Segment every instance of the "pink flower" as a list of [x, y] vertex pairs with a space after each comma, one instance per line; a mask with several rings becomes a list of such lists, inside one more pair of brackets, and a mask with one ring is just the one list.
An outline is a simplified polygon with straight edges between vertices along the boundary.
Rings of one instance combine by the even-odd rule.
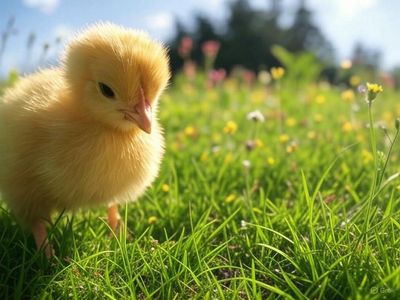
[[186, 60], [184, 64], [184, 73], [188, 79], [193, 80], [195, 78], [196, 74], [196, 69], [197, 69], [196, 65], [193, 61], [189, 60]]
[[251, 84], [252, 84], [255, 78], [255, 73], [253, 71], [249, 70], [243, 70], [242, 77], [245, 83], [250, 85]]
[[211, 58], [215, 58], [217, 55], [219, 51], [220, 47], [220, 42], [215, 40], [207, 40], [209, 41], [205, 41], [202, 45], [202, 51], [205, 56]]
[[211, 70], [208, 74], [208, 78], [211, 85], [215, 85], [221, 82], [225, 79], [226, 75], [226, 71], [223, 69], [219, 69], [217, 70]]
[[185, 58], [189, 56], [192, 50], [193, 45], [193, 41], [191, 37], [186, 36], [181, 39], [178, 51], [179, 55], [183, 58]]

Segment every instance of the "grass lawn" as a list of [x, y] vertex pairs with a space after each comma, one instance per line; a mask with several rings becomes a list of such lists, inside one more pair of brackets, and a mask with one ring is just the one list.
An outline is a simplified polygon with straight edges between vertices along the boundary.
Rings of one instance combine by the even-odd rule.
[[[34, 241], [30, 234], [22, 231], [3, 204], [0, 208], [0, 299], [16, 298], [61, 299], [388, 299], [400, 299], [400, 222], [399, 145], [395, 142], [388, 160], [388, 154], [396, 134], [395, 118], [400, 115], [400, 96], [386, 88], [372, 104], [373, 132], [377, 148], [372, 147], [367, 103], [362, 95], [325, 84], [296, 84], [284, 78], [265, 87], [258, 83], [250, 86], [233, 78], [214, 88], [205, 88], [202, 80], [191, 82], [179, 77], [161, 99], [159, 116], [166, 132], [167, 150], [160, 176], [143, 197], [121, 209], [125, 225], [118, 236], [111, 236], [105, 220], [105, 209], [55, 216], [50, 237], [57, 254], [51, 262], [35, 251]], [[259, 109], [265, 120], [253, 121], [248, 113]]]

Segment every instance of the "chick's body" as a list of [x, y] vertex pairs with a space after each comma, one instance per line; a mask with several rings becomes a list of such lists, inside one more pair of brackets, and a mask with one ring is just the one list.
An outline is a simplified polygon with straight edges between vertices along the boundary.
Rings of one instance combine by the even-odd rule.
[[[54, 210], [71, 210], [123, 201], [128, 198], [134, 199], [141, 195], [157, 175], [163, 152], [163, 136], [154, 114], [157, 109], [158, 98], [169, 78], [168, 62], [163, 47], [140, 33], [109, 24], [102, 24], [90, 28], [73, 41], [67, 51], [63, 64], [60, 68], [45, 70], [24, 78], [4, 94], [0, 108], [0, 188], [3, 198], [20, 221], [28, 226], [42, 219], [48, 220]], [[153, 116], [149, 115], [149, 110], [153, 110]]]

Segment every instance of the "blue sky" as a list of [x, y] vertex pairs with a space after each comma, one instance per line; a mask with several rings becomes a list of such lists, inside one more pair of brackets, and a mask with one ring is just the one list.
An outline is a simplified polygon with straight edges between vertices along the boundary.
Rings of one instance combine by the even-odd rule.
[[[190, 24], [193, 11], [199, 11], [207, 14], [217, 22], [226, 15], [225, 4], [228, 0], [186, 0], [182, 1], [176, 0], [120, 0], [116, 1], [104, 0], [0, 0], [0, 31], [4, 28], [9, 16], [15, 16], [18, 34], [10, 38], [0, 66], [0, 74], [11, 68], [21, 69], [26, 55], [26, 41], [30, 32], [35, 32], [37, 38], [33, 58], [39, 58], [44, 41], [53, 45], [56, 37], [61, 35], [67, 38], [75, 31], [93, 22], [105, 20], [136, 28], [144, 29], [154, 36], [162, 40], [167, 40], [173, 33], [174, 18], [178, 17]], [[395, 28], [400, 28], [400, 1], [383, 0], [306, 0], [308, 6], [315, 12], [314, 17], [329, 40], [331, 40], [336, 48], [339, 59], [346, 59], [351, 53], [355, 41], [361, 41], [368, 46], [381, 49], [383, 53], [383, 67], [390, 68], [400, 64], [400, 40], [395, 33]], [[282, 21], [288, 22], [295, 9], [296, 0], [282, 0], [284, 5], [286, 18]], [[250, 0], [253, 6], [266, 7], [269, 0]], [[49, 56], [55, 56], [62, 47], [53, 47]]]

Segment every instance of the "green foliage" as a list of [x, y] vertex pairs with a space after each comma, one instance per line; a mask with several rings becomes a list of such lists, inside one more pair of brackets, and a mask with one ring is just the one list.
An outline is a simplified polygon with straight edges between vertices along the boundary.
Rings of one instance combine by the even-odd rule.
[[11, 70], [8, 75], [7, 79], [4, 82], [0, 81], [0, 95], [1, 95], [6, 87], [10, 87], [14, 85], [18, 80], [19, 79], [19, 75], [17, 71], [15, 70]]
[[287, 69], [287, 75], [286, 80], [288, 80], [291, 84], [301, 86], [317, 81], [322, 69], [322, 65], [315, 56], [311, 52], [292, 53], [280, 46], [274, 45], [271, 51], [279, 60], [282, 65]]
[[19, 77], [19, 75], [17, 71], [15, 70], [11, 70], [9, 73], [8, 78], [6, 84], [8, 86], [12, 86], [18, 81]]

